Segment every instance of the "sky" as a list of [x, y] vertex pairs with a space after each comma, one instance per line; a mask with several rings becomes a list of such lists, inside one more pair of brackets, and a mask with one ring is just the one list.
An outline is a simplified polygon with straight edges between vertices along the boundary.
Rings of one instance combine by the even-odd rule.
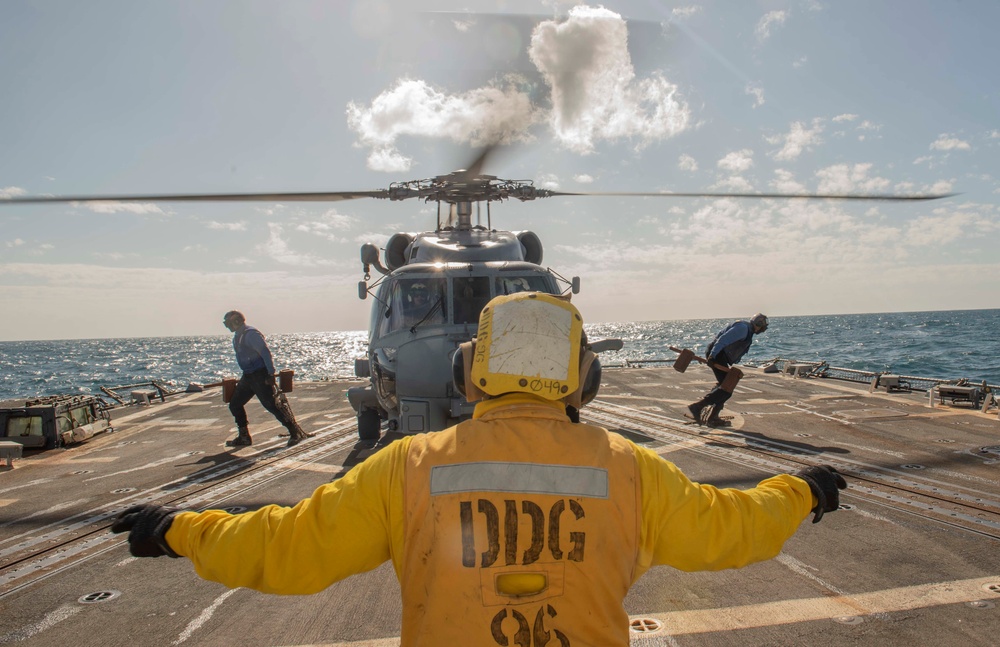
[[[0, 198], [33, 195], [210, 193], [374, 190], [463, 168], [485, 142], [502, 142], [484, 172], [563, 191], [698, 192], [956, 193], [945, 200], [906, 203], [659, 197], [563, 197], [491, 205], [493, 227], [537, 232], [544, 244], [544, 265], [583, 282], [574, 300], [587, 322], [849, 313], [1000, 308], [1000, 47], [993, 31], [1000, 22], [1000, 4], [992, 0], [726, 0], [686, 1], [626, 0], [598, 5], [536, 0], [442, 2], [423, 0], [260, 1], [7, 0], [0, 4]], [[358, 299], [361, 244], [383, 245], [393, 233], [426, 231], [435, 225], [435, 205], [364, 199], [331, 203], [118, 203], [0, 206], [0, 341], [223, 334], [222, 313], [239, 308], [256, 327], [271, 334], [365, 329], [371, 302]]]

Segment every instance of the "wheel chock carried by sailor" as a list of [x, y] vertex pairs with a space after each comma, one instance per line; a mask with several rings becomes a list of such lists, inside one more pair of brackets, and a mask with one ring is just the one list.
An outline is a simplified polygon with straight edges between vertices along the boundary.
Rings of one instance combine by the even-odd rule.
[[585, 406], [600, 385], [592, 379], [600, 363], [584, 342], [582, 315], [569, 301], [549, 294], [523, 292], [494, 298], [481, 313], [476, 340], [462, 344], [453, 357], [454, 384], [475, 406], [473, 418], [443, 431], [403, 436], [289, 509], [275, 504], [237, 515], [221, 510], [183, 511], [152, 505], [135, 506], [119, 514], [112, 532], [128, 532], [132, 555], [190, 557], [199, 575], [227, 586], [253, 588], [276, 594], [316, 594], [341, 579], [392, 560], [402, 591], [401, 645], [593, 645], [626, 647], [629, 643], [629, 618], [622, 604], [632, 584], [651, 566], [666, 565], [687, 571], [734, 568], [775, 557], [812, 511], [815, 521], [839, 507], [839, 491], [848, 485], [835, 469], [818, 466], [765, 479], [752, 489], [740, 490], [693, 482], [662, 456], [602, 427], [571, 422], [566, 406]]
[[726, 401], [730, 399], [737, 383], [743, 374], [735, 365], [747, 352], [753, 342], [754, 335], [764, 333], [768, 327], [768, 319], [764, 314], [758, 313], [748, 320], [735, 321], [720, 331], [708, 345], [704, 362], [709, 365], [716, 377], [717, 385], [705, 396], [687, 407], [688, 411], [685, 415], [700, 424], [711, 426], [727, 426], [730, 422], [720, 416]]

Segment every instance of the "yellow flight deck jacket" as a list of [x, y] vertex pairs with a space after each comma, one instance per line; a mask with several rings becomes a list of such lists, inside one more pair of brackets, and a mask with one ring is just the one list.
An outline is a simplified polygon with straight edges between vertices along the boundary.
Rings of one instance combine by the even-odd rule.
[[629, 588], [651, 565], [667, 565], [687, 571], [733, 568], [774, 557], [816, 504], [805, 481], [789, 475], [772, 476], [747, 491], [696, 484], [664, 458], [600, 427], [569, 422], [561, 404], [524, 394], [512, 394], [478, 403], [473, 418], [445, 431], [406, 437], [377, 452], [337, 481], [323, 485], [292, 508], [273, 505], [235, 516], [219, 510], [179, 513], [165, 536], [173, 551], [191, 559], [199, 576], [228, 585], [279, 594], [312, 594], [349, 575], [371, 570], [391, 558], [404, 597], [401, 645], [517, 645], [525, 647], [628, 644], [628, 618], [622, 604]]

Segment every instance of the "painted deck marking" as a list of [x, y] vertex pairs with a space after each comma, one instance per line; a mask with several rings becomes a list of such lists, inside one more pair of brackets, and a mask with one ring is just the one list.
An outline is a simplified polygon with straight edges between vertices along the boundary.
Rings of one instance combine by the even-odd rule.
[[0, 644], [4, 644], [24, 641], [46, 630], [81, 611], [82, 607], [70, 605], [63, 605], [48, 614], [38, 622], [8, 633], [0, 637]]
[[847, 420], [818, 413], [812, 410], [788, 404], [784, 404], [784, 406], [800, 412], [812, 415], [846, 425], [851, 425], [855, 424], [854, 422]]
[[172, 645], [178, 645], [184, 642], [189, 638], [200, 628], [211, 619], [215, 612], [228, 597], [240, 590], [239, 588], [229, 590], [217, 597], [209, 607], [205, 608], [199, 616], [190, 622], [187, 626], [172, 643]]
[[728, 631], [830, 619], [843, 616], [858, 615], [860, 609], [865, 609], [864, 615], [882, 614], [952, 604], [971, 602], [992, 597], [983, 586], [1000, 581], [1000, 575], [988, 577], [932, 583], [843, 596], [800, 599], [734, 607], [672, 612], [657, 614], [643, 614], [664, 622], [667, 631], [673, 636]]

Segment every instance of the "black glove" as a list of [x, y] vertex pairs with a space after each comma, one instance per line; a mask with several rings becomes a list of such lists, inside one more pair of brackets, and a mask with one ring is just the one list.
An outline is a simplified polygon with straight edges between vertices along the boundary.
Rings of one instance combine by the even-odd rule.
[[839, 509], [839, 490], [847, 489], [847, 483], [841, 474], [834, 468], [830, 466], [813, 466], [800, 471], [793, 475], [808, 482], [812, 493], [818, 501], [817, 506], [812, 509], [814, 516], [812, 523], [818, 523], [822, 518], [825, 512], [831, 512]]
[[136, 557], [157, 557], [165, 555], [175, 558], [180, 556], [171, 549], [164, 536], [170, 527], [173, 517], [181, 510], [162, 506], [146, 504], [131, 507], [120, 513], [111, 527], [113, 533], [129, 532], [130, 553]]

